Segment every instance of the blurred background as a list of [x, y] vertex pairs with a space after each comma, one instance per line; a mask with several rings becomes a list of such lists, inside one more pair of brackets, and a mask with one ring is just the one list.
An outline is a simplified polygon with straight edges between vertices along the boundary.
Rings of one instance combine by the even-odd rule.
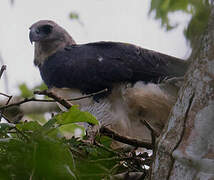
[[[90, 146], [72, 137], [83, 137], [85, 133], [84, 128], [75, 123], [77, 119], [86, 122], [91, 119], [97, 121], [89, 114], [81, 111], [74, 105], [68, 112], [62, 113], [55, 103], [29, 102], [19, 106], [5, 107], [7, 103], [13, 104], [23, 102], [23, 98], [34, 98], [33, 92], [35, 88], [45, 89], [38, 70], [33, 64], [34, 47], [30, 43], [28, 35], [30, 26], [37, 21], [47, 19], [55, 21], [69, 32], [77, 43], [85, 43], [99, 41], [117, 41], [136, 44], [144, 48], [150, 49], [181, 58], [196, 57], [200, 40], [200, 35], [205, 31], [213, 0], [53, 0], [0, 0], [0, 67], [4, 64], [8, 66], [0, 80], [0, 165], [0, 179], [64, 179], [90, 179], [100, 179], [104, 177], [109, 177], [122, 172], [143, 172], [143, 178], [148, 172], [146, 166], [150, 166], [152, 162], [148, 154], [135, 153], [131, 149], [125, 153], [115, 153], [109, 148], [112, 142], [111, 138], [101, 137], [95, 140], [100, 142], [94, 146]], [[45, 96], [36, 96], [37, 99], [48, 100]]]
[[[19, 93], [19, 85], [24, 84], [31, 88], [42, 83], [39, 72], [33, 65], [33, 47], [30, 43], [28, 36], [30, 26], [37, 21], [43, 19], [49, 19], [55, 21], [66, 29], [73, 37], [77, 43], [84, 43], [98, 41], [118, 41], [136, 44], [142, 47], [150, 49], [181, 58], [187, 59], [192, 50], [184, 35], [184, 31], [187, 27], [193, 15], [186, 10], [191, 9], [187, 5], [181, 4], [184, 9], [176, 10], [170, 9], [171, 4], [157, 4], [157, 0], [97, 0], [62, 0], [58, 1], [46, 0], [38, 0], [34, 1], [26, 0], [0, 0], [0, 54], [1, 58], [0, 65], [7, 64], [7, 70], [0, 82], [0, 92], [8, 93], [13, 95]], [[181, 0], [180, 3], [185, 3], [185, 0]]]

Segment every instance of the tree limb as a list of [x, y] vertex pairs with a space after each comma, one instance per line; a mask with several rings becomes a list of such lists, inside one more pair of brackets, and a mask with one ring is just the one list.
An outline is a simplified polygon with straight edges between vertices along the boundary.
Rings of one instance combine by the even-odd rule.
[[[136, 139], [133, 139], [125, 137], [122, 136], [109, 129], [106, 127], [102, 127], [100, 130], [100, 132], [104, 135], [108, 136], [117, 141], [127, 144], [137, 147], [143, 147], [147, 149], [152, 149], [152, 144], [148, 142], [143, 142]], [[52, 98], [59, 103], [68, 109], [72, 106], [68, 101], [58, 96], [54, 93], [50, 91], [46, 90], [44, 91], [39, 91], [33, 92], [36, 94], [45, 95]]]
[[72, 104], [71, 104], [66, 100], [58, 96], [54, 93], [48, 90], [43, 90], [45, 91], [35, 91], [34, 94], [43, 95], [45, 95], [53, 99], [57, 102], [64, 106], [64, 107], [68, 109], [71, 108]]
[[148, 149], [152, 149], [153, 147], [151, 143], [147, 142], [139, 141], [139, 140], [126, 137], [122, 136], [117, 133], [106, 127], [101, 127], [100, 131], [99, 132], [104, 135], [109, 137], [117, 141], [127, 144], [137, 147], [142, 147]]

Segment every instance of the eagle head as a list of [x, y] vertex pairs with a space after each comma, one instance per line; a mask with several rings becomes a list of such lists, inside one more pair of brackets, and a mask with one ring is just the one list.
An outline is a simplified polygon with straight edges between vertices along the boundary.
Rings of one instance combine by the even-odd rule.
[[72, 37], [71, 37], [67, 31], [60, 26], [58, 25], [54, 22], [50, 20], [40, 20], [32, 25], [30, 28], [29, 37], [31, 43], [35, 42], [34, 59], [34, 64], [38, 66], [43, 63], [45, 59], [53, 54], [59, 50], [62, 49], [67, 46], [74, 44], [76, 44]]

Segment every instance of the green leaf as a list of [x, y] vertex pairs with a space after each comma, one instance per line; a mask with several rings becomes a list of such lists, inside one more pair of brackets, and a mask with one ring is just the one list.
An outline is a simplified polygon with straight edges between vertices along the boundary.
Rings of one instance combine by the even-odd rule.
[[0, 123], [0, 133], [6, 132], [8, 130], [16, 126], [14, 124], [6, 123]]
[[104, 136], [97, 136], [96, 139], [102, 144], [106, 147], [110, 148], [110, 147], [112, 143], [112, 139], [110, 137]]
[[46, 129], [48, 129], [54, 126], [57, 121], [58, 120], [54, 117], [51, 119], [42, 126]]
[[26, 115], [34, 121], [36, 121], [42, 124], [46, 123], [47, 121], [44, 116], [44, 114], [28, 114], [30, 115]]
[[20, 123], [16, 125], [17, 129], [18, 129], [22, 131], [36, 131], [42, 128], [42, 126], [36, 121], [32, 121], [28, 122]]
[[4, 164], [4, 166], [0, 166], [0, 179], [4, 179], [7, 177], [6, 179], [29, 179], [29, 176], [32, 175], [32, 179], [48, 179], [46, 180], [58, 179], [69, 180], [76, 179], [76, 176], [74, 172], [74, 165], [73, 156], [69, 149], [69, 147], [58, 140], [54, 139], [49, 139], [51, 138], [41, 135], [32, 137], [28, 143], [17, 139], [5, 139], [5, 141], [0, 140], [0, 164]]
[[25, 83], [19, 85], [19, 89], [21, 92], [21, 96], [25, 98], [32, 97], [33, 95], [32, 91], [29, 89]]
[[69, 15], [70, 19], [77, 19], [78, 20], [79, 19], [79, 15], [75, 12], [71, 12]]
[[98, 124], [98, 122], [95, 117], [88, 112], [85, 112], [78, 109], [78, 106], [72, 106], [69, 110], [68, 112], [64, 112], [55, 116], [56, 120], [57, 118], [57, 123], [61, 125], [70, 124], [68, 123], [85, 122], [94, 124]]
[[81, 129], [82, 132], [80, 136], [82, 137], [85, 133], [83, 132], [85, 132], [85, 128], [84, 127], [77, 124], [72, 123], [70, 124], [66, 124], [59, 127], [60, 132], [61, 132], [66, 136], [70, 135], [69, 134], [73, 136], [75, 135], [75, 130], [77, 129]]
[[170, 14], [175, 12], [177, 11], [181, 11], [185, 13], [190, 14], [192, 17], [188, 25], [184, 30], [184, 35], [186, 36], [187, 40], [189, 40], [192, 47], [193, 47], [196, 39], [198, 37], [204, 32], [207, 25], [208, 19], [210, 12], [211, 6], [211, 1], [205, 0], [151, 0], [149, 15], [152, 11], [153, 13], [154, 11], [155, 19], [160, 19], [161, 21], [161, 25], [164, 29], [169, 30], [176, 28], [179, 24], [179, 22], [175, 22], [174, 19], [170, 19]]
[[43, 83], [41, 83], [41, 84], [34, 87], [33, 90], [38, 90], [42, 91], [48, 89], [48, 87]]

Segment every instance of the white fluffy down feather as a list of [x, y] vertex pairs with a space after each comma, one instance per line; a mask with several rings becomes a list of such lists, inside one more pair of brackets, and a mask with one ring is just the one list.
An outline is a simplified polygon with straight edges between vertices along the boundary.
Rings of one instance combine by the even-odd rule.
[[[123, 85], [117, 85], [113, 90], [111, 94], [105, 99], [101, 99], [99, 103], [95, 102], [92, 98], [87, 98], [71, 102], [72, 104], [76, 104], [80, 105], [80, 109], [92, 113], [99, 121], [101, 125], [107, 125], [113, 130], [122, 135], [127, 135], [133, 138], [139, 138], [142, 140], [150, 141], [151, 139], [150, 131], [147, 128], [143, 123], [143, 119], [153, 128], [158, 135], [160, 134], [168, 118], [169, 113], [171, 108], [175, 101], [175, 97], [171, 95], [167, 92], [161, 88], [156, 84], [145, 84], [141, 82], [137, 82], [132, 88], [129, 84]], [[81, 97], [82, 95], [77, 89], [59, 88], [52, 88], [52, 91], [63, 98], [68, 99], [77, 97]], [[64, 107], [59, 106], [64, 110]]]

